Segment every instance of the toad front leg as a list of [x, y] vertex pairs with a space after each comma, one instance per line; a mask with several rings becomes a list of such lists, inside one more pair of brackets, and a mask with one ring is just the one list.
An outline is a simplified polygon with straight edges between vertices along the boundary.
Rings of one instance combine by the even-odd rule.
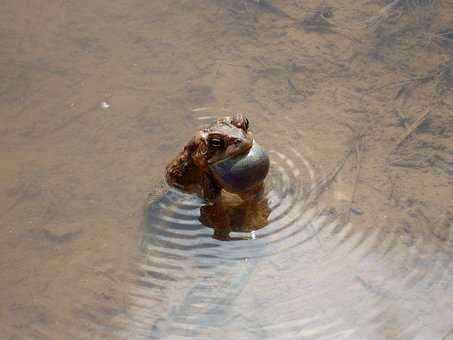
[[219, 186], [211, 175], [207, 173], [206, 173], [202, 175], [201, 182], [201, 187], [202, 197], [207, 200], [211, 202], [215, 201], [221, 194], [221, 187]]

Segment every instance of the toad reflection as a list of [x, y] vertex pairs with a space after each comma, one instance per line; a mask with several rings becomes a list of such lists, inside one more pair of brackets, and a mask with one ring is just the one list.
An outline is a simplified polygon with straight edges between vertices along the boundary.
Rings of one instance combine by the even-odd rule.
[[212, 204], [203, 205], [200, 209], [200, 222], [205, 225], [214, 229], [213, 237], [220, 240], [228, 240], [239, 239], [230, 236], [230, 232], [238, 232], [249, 233], [262, 228], [267, 225], [270, 210], [266, 198], [255, 198], [248, 200], [241, 200], [227, 193], [219, 200]]
[[[209, 203], [202, 207], [200, 221], [204, 224], [215, 228], [214, 238], [228, 239], [229, 231], [249, 231], [258, 229], [266, 224], [269, 211], [264, 195], [264, 181], [269, 169], [269, 159], [267, 154], [255, 140], [253, 135], [249, 128], [249, 121], [243, 114], [236, 114], [221, 118], [206, 128], [198, 132], [185, 146], [178, 156], [167, 165], [166, 172], [166, 180], [168, 184], [190, 193], [197, 193]], [[225, 192], [237, 195], [242, 201], [234, 203], [231, 195], [222, 194], [222, 188]]]

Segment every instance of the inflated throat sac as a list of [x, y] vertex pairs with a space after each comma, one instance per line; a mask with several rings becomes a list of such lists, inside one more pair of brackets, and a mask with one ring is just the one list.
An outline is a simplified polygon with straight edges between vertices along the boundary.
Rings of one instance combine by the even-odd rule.
[[251, 149], [245, 154], [219, 161], [211, 165], [211, 170], [215, 178], [222, 186], [226, 190], [233, 193], [240, 193], [252, 190], [262, 183], [267, 175], [269, 170], [269, 158], [267, 153], [259, 144], [254, 141]]

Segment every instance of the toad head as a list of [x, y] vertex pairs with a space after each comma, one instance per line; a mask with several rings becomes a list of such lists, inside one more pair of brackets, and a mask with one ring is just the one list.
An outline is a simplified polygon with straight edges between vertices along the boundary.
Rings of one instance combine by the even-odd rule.
[[[225, 160], [234, 160], [240, 157], [248, 154], [254, 145], [254, 136], [249, 130], [249, 120], [243, 115], [238, 113], [231, 116], [221, 118], [209, 126], [200, 131], [186, 144], [184, 148], [176, 158], [167, 165], [166, 172], [166, 179], [167, 183], [188, 192], [198, 192], [205, 198], [209, 200], [214, 200], [219, 196], [222, 189], [240, 194], [245, 194], [262, 189], [262, 183], [257, 184], [255, 183], [249, 187], [247, 185], [232, 189], [232, 186], [227, 186], [221, 179], [215, 169], [217, 164], [223, 164]], [[247, 176], [253, 178], [253, 167], [247, 167]], [[244, 188], [243, 193], [241, 188]]]

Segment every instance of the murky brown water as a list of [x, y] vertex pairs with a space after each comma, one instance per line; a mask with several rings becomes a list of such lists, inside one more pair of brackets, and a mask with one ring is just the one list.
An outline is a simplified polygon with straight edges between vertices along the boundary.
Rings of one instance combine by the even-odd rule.
[[[74, 2], [69, 0], [28, 2], [21, 0], [4, 3], [0, 12], [0, 163], [0, 334], [6, 339], [453, 339], [453, 1], [324, 1], [243, 0]], [[164, 187], [163, 169], [195, 131], [215, 117], [234, 111], [247, 112], [257, 139], [270, 153], [272, 164], [267, 186], [268, 225], [258, 230], [234, 231], [231, 243], [212, 239], [213, 230], [199, 223], [201, 199]], [[247, 214], [247, 209], [234, 208], [232, 214]]]

